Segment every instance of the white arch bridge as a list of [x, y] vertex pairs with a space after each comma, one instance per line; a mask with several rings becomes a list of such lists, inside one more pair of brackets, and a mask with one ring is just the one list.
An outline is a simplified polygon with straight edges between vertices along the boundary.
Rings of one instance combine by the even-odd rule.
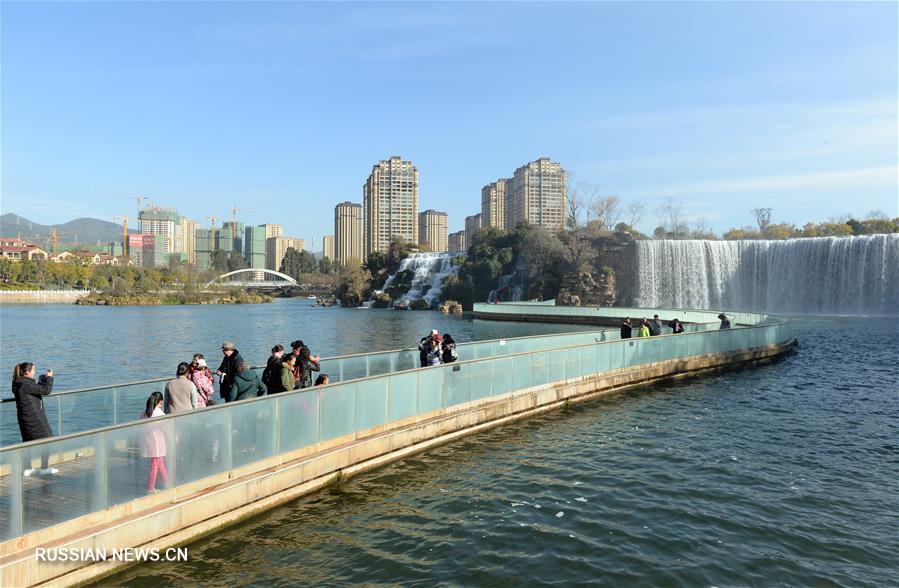
[[206, 283], [206, 287], [217, 285], [234, 287], [273, 289], [295, 286], [300, 286], [293, 278], [283, 273], [268, 269], [244, 268], [223, 274]]

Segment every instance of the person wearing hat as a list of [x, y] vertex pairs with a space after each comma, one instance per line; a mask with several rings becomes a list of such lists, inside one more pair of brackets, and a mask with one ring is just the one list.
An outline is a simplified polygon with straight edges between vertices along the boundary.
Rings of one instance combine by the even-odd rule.
[[723, 312], [717, 316], [721, 321], [719, 329], [731, 329], [731, 323], [727, 316]]
[[232, 400], [232, 390], [240, 364], [244, 361], [233, 342], [225, 341], [222, 345], [223, 359], [216, 373], [220, 376], [220, 394], [226, 403]]

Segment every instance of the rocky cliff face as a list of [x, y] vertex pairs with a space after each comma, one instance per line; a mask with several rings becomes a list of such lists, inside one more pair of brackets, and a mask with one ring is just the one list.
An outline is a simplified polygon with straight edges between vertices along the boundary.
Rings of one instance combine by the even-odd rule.
[[609, 236], [598, 237], [590, 242], [593, 253], [590, 261], [582, 271], [566, 274], [557, 300], [557, 305], [582, 306], [628, 306], [632, 304], [637, 292], [637, 279], [638, 273], [636, 247], [633, 237], [625, 233], [616, 233]]

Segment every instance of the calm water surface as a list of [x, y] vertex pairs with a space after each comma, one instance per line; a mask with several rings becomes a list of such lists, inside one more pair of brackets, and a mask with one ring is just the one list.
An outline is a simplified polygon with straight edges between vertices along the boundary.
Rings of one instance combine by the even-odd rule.
[[[899, 411], [896, 385], [899, 378], [899, 337], [895, 320], [800, 318], [794, 329], [802, 345], [797, 354], [775, 364], [616, 396], [483, 433], [415, 456], [275, 510], [189, 545], [189, 563], [143, 565], [103, 581], [132, 586], [340, 585], [367, 584], [515, 586], [522, 585], [701, 586], [896, 586], [899, 498]], [[403, 313], [422, 323], [411, 330], [417, 333], [438, 317]], [[473, 333], [485, 327], [459, 320], [451, 325], [469, 324]], [[348, 334], [362, 331], [358, 323], [346, 326]], [[210, 344], [218, 341], [220, 331], [209, 335]]]
[[[65, 390], [173, 375], [179, 361], [189, 361], [195, 352], [204, 353], [214, 370], [222, 356], [220, 347], [223, 340], [233, 341], [245, 359], [254, 364], [264, 364], [274, 343], [288, 346], [292, 340], [301, 339], [322, 357], [415, 347], [419, 338], [434, 328], [450, 333], [459, 342], [591, 329], [577, 326], [475, 321], [469, 315], [459, 316], [430, 312], [315, 307], [306, 299], [277, 299], [270, 304], [133, 307], [108, 307], [64, 305], [0, 305], [0, 366], [10, 373], [17, 362], [28, 361], [36, 363], [41, 372], [49, 367], [56, 371], [55, 390]], [[12, 396], [8, 389], [3, 389], [3, 397]]]

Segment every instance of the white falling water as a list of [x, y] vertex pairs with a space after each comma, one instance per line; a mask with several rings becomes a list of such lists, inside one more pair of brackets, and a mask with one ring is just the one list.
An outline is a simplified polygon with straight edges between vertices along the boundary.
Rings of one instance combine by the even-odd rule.
[[488, 295], [487, 302], [495, 302], [499, 297], [502, 292], [504, 296], [504, 301], [521, 301], [524, 297], [525, 289], [521, 283], [521, 272], [517, 269], [509, 274], [505, 274], [499, 277], [498, 282], [498, 288], [491, 291]]
[[814, 238], [776, 241], [740, 241], [674, 240], [638, 241], [637, 246], [639, 273], [639, 304], [649, 307], [708, 308], [791, 313], [881, 315], [899, 315], [899, 233], [867, 236]]
[[392, 285], [398, 273], [408, 270], [413, 272], [410, 290], [400, 298], [392, 303], [406, 305], [417, 299], [422, 299], [430, 305], [439, 302], [443, 288], [443, 280], [447, 277], [458, 272], [458, 266], [452, 265], [452, 259], [461, 254], [457, 252], [450, 253], [413, 253], [403, 259], [397, 272], [389, 277], [383, 287], [385, 291]]

